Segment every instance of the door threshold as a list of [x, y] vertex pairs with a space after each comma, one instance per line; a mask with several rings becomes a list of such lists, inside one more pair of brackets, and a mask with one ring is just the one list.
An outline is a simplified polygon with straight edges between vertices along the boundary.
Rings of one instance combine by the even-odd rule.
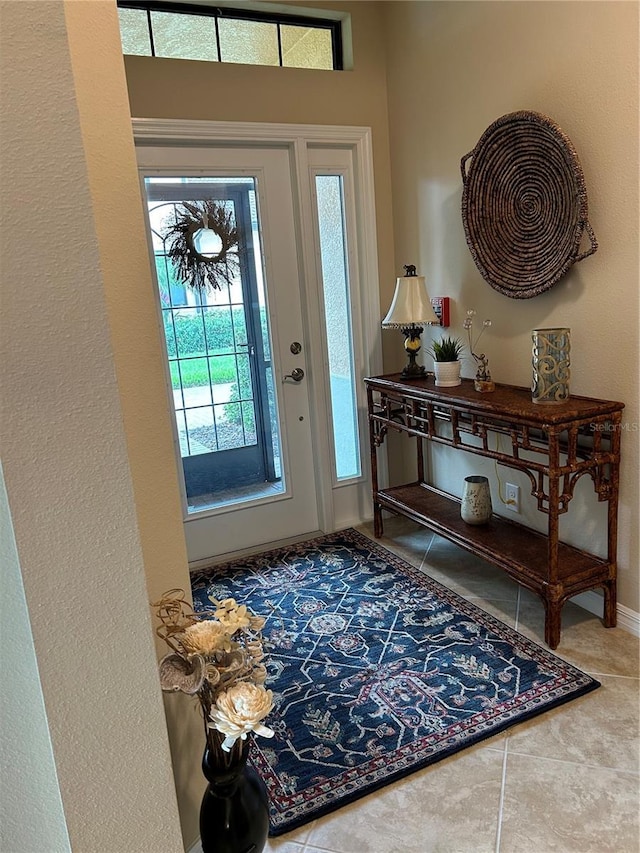
[[282, 494], [284, 490], [282, 480], [268, 482], [236, 487], [195, 497], [188, 498], [188, 513], [192, 514], [222, 507], [227, 507], [234, 504]]
[[323, 535], [325, 533], [320, 530], [315, 530], [296, 536], [265, 543], [249, 548], [195, 561], [189, 563], [189, 571], [194, 572], [241, 558], [245, 556], [253, 556], [267, 551], [300, 543]]

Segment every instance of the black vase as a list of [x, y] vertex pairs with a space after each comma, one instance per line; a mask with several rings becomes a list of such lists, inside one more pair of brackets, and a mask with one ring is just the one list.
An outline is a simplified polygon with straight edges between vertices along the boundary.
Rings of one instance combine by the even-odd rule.
[[200, 811], [200, 832], [203, 853], [262, 853], [268, 834], [268, 801], [265, 783], [254, 769], [246, 765], [251, 741], [247, 740], [236, 742], [230, 754], [221, 756], [219, 749], [213, 750], [206, 746], [202, 763], [202, 770], [209, 783], [203, 798]]

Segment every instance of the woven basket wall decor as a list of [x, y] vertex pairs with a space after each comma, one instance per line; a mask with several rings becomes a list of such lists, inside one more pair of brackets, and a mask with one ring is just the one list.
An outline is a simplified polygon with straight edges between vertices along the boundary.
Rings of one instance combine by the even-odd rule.
[[[463, 184], [462, 217], [467, 244], [476, 265], [484, 279], [499, 292], [514, 298], [529, 298], [547, 291], [577, 262], [594, 253], [598, 246], [594, 233], [588, 221], [588, 205], [583, 173], [575, 150], [570, 140], [550, 118], [536, 112], [520, 111], [502, 116], [487, 128], [473, 150], [461, 159], [461, 168]], [[591, 246], [582, 252], [580, 246], [586, 232]]]

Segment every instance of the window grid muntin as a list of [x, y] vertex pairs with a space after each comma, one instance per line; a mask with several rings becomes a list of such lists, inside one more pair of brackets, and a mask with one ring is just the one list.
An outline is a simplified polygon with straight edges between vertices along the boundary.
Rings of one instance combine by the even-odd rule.
[[[237, 406], [241, 416], [240, 422], [243, 444], [230, 446], [248, 446], [256, 443], [256, 436], [247, 434], [242, 416], [244, 409], [250, 409], [252, 420], [255, 424], [255, 406], [253, 401], [245, 396], [247, 389], [248, 354], [235, 352], [211, 355], [204, 312], [214, 309], [225, 309], [229, 310], [234, 346], [238, 347], [237, 336], [236, 309], [243, 309], [243, 303], [234, 298], [234, 283], [225, 285], [213, 295], [218, 297], [215, 303], [203, 302], [200, 293], [194, 292], [195, 305], [174, 304], [173, 278], [168, 257], [165, 238], [150, 225], [151, 236], [156, 236], [162, 245], [154, 249], [156, 268], [160, 262], [167, 273], [167, 305], [162, 299], [162, 288], [158, 277], [159, 290], [169, 369], [172, 378], [177, 371], [178, 387], [171, 390], [180, 392], [180, 405], [174, 405], [177, 422], [182, 421], [185, 429], [184, 435], [178, 430], [182, 456], [193, 456], [206, 451], [192, 450], [193, 427], [190, 422], [190, 414], [198, 410], [205, 410], [211, 414], [211, 423], [215, 445], [211, 450], [218, 451], [227, 448], [219, 439], [217, 412], [225, 406]], [[191, 311], [196, 310], [202, 327], [203, 352], [198, 355], [189, 355], [181, 353], [181, 342], [176, 325], [177, 312], [185, 309]], [[239, 394], [225, 403], [215, 403], [213, 392], [214, 385], [211, 370], [211, 360], [219, 358], [233, 359], [234, 371]], [[202, 363], [204, 359], [209, 382], [208, 386], [211, 399], [205, 404], [192, 402], [187, 396], [191, 388], [182, 371], [188, 369], [187, 364], [192, 362]], [[178, 201], [155, 202], [153, 209], [149, 207], [149, 214], [165, 207], [173, 211], [173, 217]], [[170, 318], [171, 338], [167, 333], [167, 322], [166, 318]], [[170, 354], [171, 340], [175, 349], [174, 355]], [[247, 333], [243, 325], [245, 338]], [[239, 367], [244, 364], [244, 371]]]
[[330, 30], [333, 60], [333, 70], [343, 70], [343, 55], [341, 23], [335, 20], [228, 7], [207, 7], [176, 3], [159, 3], [146, 0], [118, 0], [117, 7], [124, 9], [137, 9], [146, 12], [152, 58], [156, 56], [151, 17], [151, 11], [163, 11], [186, 15], [194, 15], [204, 17], [211, 17], [215, 18], [216, 49], [218, 60], [222, 63], [218, 25], [218, 19], [249, 20], [276, 24], [279, 54], [279, 67], [283, 67], [280, 25], [295, 25], [318, 29]]

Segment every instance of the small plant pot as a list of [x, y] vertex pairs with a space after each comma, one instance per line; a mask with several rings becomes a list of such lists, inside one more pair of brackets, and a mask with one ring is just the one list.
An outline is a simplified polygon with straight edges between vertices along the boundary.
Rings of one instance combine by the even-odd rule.
[[435, 382], [436, 386], [443, 387], [453, 387], [461, 384], [460, 372], [461, 368], [460, 361], [444, 362], [434, 361]]

